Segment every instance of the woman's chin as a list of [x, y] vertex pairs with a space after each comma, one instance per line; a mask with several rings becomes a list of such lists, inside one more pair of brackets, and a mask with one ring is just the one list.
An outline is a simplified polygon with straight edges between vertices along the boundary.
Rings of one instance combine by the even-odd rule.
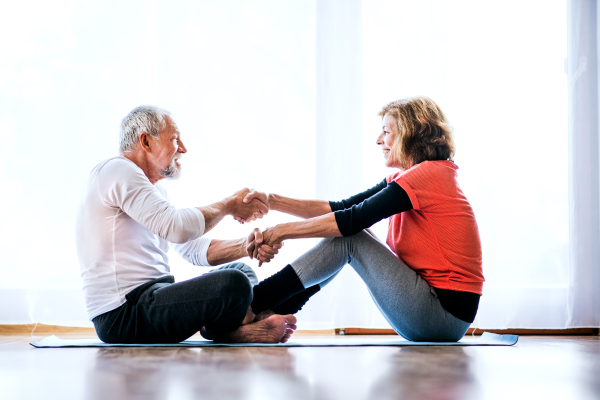
[[392, 160], [388, 159], [386, 159], [385, 162], [385, 166], [389, 168], [398, 168], [397, 163]]

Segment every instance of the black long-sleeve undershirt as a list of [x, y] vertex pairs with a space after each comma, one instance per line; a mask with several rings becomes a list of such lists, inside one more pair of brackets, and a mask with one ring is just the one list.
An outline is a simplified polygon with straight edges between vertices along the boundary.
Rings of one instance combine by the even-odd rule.
[[381, 220], [402, 212], [413, 209], [408, 193], [395, 182], [388, 184], [383, 180], [382, 182], [370, 189], [348, 199], [337, 202], [329, 202], [335, 217], [338, 228], [343, 236], [348, 236], [353, 235], [371, 226]]
[[[377, 222], [393, 215], [413, 209], [409, 196], [404, 189], [395, 182], [388, 183], [385, 179], [380, 183], [369, 189], [347, 199], [335, 202], [331, 200], [329, 203], [336, 220], [340, 233], [344, 236], [351, 236], [371, 226]], [[477, 293], [455, 291], [446, 289], [434, 288], [443, 308], [451, 314], [460, 319], [467, 322], [473, 322], [477, 312], [480, 297]]]
[[386, 187], [388, 182], [384, 178], [380, 183], [362, 192], [350, 197], [347, 199], [335, 202], [333, 201], [329, 201], [332, 211], [343, 210], [361, 202], [374, 195]]

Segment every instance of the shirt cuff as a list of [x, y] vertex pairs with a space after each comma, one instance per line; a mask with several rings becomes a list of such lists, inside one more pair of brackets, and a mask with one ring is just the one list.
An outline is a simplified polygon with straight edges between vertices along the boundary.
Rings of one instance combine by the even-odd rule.
[[416, 195], [413, 190], [407, 182], [402, 179], [399, 179], [394, 181], [395, 182], [407, 193], [411, 202], [412, 206], [414, 210], [419, 210], [420, 208], [419, 202]]
[[203, 238], [203, 237], [199, 239], [198, 253], [198, 259], [199, 265], [204, 266], [211, 266], [208, 261], [207, 256], [208, 248], [209, 248], [212, 241], [212, 239], [210, 238]]

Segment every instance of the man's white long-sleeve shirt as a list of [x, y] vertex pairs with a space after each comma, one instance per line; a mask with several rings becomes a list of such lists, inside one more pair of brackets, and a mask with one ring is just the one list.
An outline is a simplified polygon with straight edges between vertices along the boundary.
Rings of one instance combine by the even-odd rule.
[[177, 208], [169, 202], [164, 188], [158, 183], [153, 185], [137, 165], [122, 155], [101, 162], [92, 170], [76, 219], [76, 240], [87, 312], [90, 320], [99, 315], [117, 308], [126, 302], [125, 296], [134, 289], [145, 282], [168, 275], [170, 271], [168, 256], [169, 241], [182, 257], [193, 264], [208, 266], [207, 251], [211, 240], [201, 237], [205, 230], [205, 221], [202, 212], [196, 208]]

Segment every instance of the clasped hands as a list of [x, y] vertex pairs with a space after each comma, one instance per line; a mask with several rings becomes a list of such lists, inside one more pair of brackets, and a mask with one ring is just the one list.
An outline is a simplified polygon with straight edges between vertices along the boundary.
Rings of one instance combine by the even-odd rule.
[[[244, 189], [234, 194], [234, 209], [232, 211], [233, 218], [242, 224], [248, 222], [260, 219], [270, 211], [269, 194], [248, 189]], [[263, 264], [271, 261], [284, 244], [276, 241], [274, 234], [274, 228], [269, 228], [262, 232], [256, 227], [248, 236], [246, 240], [246, 250], [248, 257], [259, 260], [259, 268]]]

